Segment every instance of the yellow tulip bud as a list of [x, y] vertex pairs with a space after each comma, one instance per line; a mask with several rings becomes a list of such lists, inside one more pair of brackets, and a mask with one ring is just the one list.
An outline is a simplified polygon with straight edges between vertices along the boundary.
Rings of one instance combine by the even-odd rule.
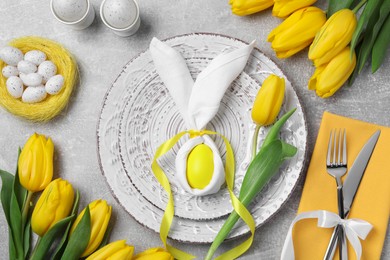
[[[81, 257], [87, 256], [94, 252], [100, 244], [103, 238], [107, 228], [111, 215], [112, 208], [107, 203], [105, 200], [97, 200], [92, 202], [88, 205], [89, 207], [91, 219], [91, 230], [90, 239], [87, 247], [83, 253]], [[71, 236], [83, 216], [85, 212], [85, 208], [79, 215], [72, 226], [70, 233]]]
[[133, 259], [134, 260], [174, 260], [173, 256], [168, 252], [161, 248], [151, 248], [147, 250], [136, 255]]
[[114, 242], [113, 242], [101, 248], [88, 257], [86, 260], [131, 260], [134, 251], [134, 247], [132, 246], [127, 245], [125, 240], [119, 240]]
[[254, 104], [252, 110], [252, 118], [254, 122], [258, 125], [265, 126], [273, 123], [278, 115], [281, 108], [284, 97], [285, 87], [285, 80], [275, 75], [271, 75], [265, 79], [255, 99]]
[[288, 16], [294, 12], [302, 8], [307, 7], [311, 5], [317, 1], [315, 0], [275, 0], [274, 7], [273, 5], [272, 15], [276, 17], [284, 18]]
[[231, 5], [232, 12], [237, 15], [242, 16], [249, 15], [266, 9], [270, 7], [274, 4], [274, 0], [230, 0], [229, 4]]
[[343, 50], [328, 63], [317, 68], [314, 74], [311, 78], [308, 85], [310, 90], [316, 90], [317, 95], [323, 98], [326, 98], [332, 96], [347, 80], [352, 73], [356, 65], [356, 56], [354, 52], [351, 60], [350, 48], [347, 47]]
[[326, 15], [322, 10], [316, 7], [306, 7], [295, 12], [285, 20], [269, 34], [268, 39], [278, 58], [287, 58], [300, 51], [310, 45], [316, 34], [325, 23], [326, 21]]
[[28, 140], [22, 150], [18, 162], [18, 167], [19, 179], [22, 186], [31, 192], [36, 192], [45, 189], [52, 179], [53, 173], [53, 160], [54, 146], [50, 138], [46, 139], [45, 135], [41, 135], [34, 133]]
[[354, 12], [348, 9], [341, 9], [332, 15], [317, 34], [309, 50], [309, 59], [314, 61], [315, 66], [318, 67], [329, 62], [334, 57], [338, 54], [349, 44], [351, 40], [357, 24], [357, 20]]
[[42, 237], [51, 227], [59, 221], [68, 216], [71, 211], [73, 205], [74, 199], [74, 191], [71, 184], [64, 180], [60, 179], [55, 179], [47, 186], [39, 198], [35, 207], [32, 214], [31, 223], [32, 230], [37, 234]]

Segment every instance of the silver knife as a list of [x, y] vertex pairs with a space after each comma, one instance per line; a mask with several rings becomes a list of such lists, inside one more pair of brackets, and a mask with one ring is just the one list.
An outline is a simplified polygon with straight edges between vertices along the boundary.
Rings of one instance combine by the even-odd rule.
[[[376, 144], [379, 138], [381, 131], [377, 130], [370, 138], [363, 147], [359, 153], [352, 166], [345, 180], [343, 185], [344, 207], [344, 218], [348, 216], [350, 210], [366, 168], [373, 152]], [[334, 231], [327, 249], [324, 259], [328, 260], [333, 258], [335, 251], [338, 238], [339, 226], [337, 226]]]

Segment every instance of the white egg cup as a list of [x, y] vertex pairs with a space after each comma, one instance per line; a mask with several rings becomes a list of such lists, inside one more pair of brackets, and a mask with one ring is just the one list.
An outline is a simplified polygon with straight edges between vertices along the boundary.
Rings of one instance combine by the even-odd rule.
[[50, 3], [50, 7], [53, 14], [56, 19], [60, 22], [67, 25], [71, 26], [73, 29], [80, 30], [84, 29], [90, 26], [94, 20], [95, 16], [95, 12], [93, 6], [91, 5], [89, 0], [85, 0], [87, 1], [87, 9], [84, 15], [79, 20], [73, 21], [69, 21], [71, 22], [62, 19], [62, 18], [57, 15], [53, 7], [53, 0], [51, 0]]
[[103, 9], [104, 5], [107, 0], [103, 0], [103, 1], [100, 6], [100, 15], [102, 20], [105, 25], [109, 28], [116, 34], [123, 37], [127, 37], [132, 35], [136, 33], [140, 26], [140, 16], [139, 7], [137, 1], [133, 0], [130, 0], [134, 2], [136, 9], [136, 15], [133, 23], [128, 26], [124, 28], [118, 28], [114, 27], [108, 23], [104, 15]]

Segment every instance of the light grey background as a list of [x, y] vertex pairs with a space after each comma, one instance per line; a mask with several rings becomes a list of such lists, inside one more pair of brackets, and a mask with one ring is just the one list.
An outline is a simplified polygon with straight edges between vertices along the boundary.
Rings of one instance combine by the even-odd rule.
[[[101, 1], [91, 0], [97, 14], [93, 26], [81, 31], [75, 31], [57, 22], [50, 12], [49, 0], [0, 0], [0, 46], [4, 45], [13, 38], [30, 35], [35, 35], [52, 39], [62, 44], [76, 56], [81, 73], [81, 83], [73, 93], [69, 105], [63, 113], [48, 123], [33, 123], [14, 116], [0, 108], [0, 168], [13, 172], [16, 164], [17, 150], [32, 133], [36, 132], [51, 136], [55, 144], [55, 177], [60, 177], [69, 181], [81, 192], [81, 207], [86, 206], [89, 201], [101, 198], [107, 200], [113, 207], [113, 219], [114, 225], [111, 240], [124, 239], [135, 246], [136, 252], [152, 247], [161, 246], [159, 235], [139, 224], [123, 210], [111, 194], [98, 165], [96, 142], [96, 127], [104, 95], [125, 64], [140, 52], [146, 50], [153, 36], [162, 39], [176, 35], [198, 32], [218, 33], [238, 38], [248, 42], [256, 38], [258, 48], [276, 62], [293, 84], [301, 100], [306, 113], [309, 133], [309, 158], [313, 149], [322, 114], [326, 110], [346, 116], [390, 127], [390, 55], [387, 56], [383, 65], [374, 76], [366, 66], [352, 87], [344, 87], [330, 99], [321, 99], [307, 89], [307, 83], [314, 69], [307, 57], [306, 50], [287, 60], [278, 60], [266, 39], [270, 31], [280, 23], [280, 19], [273, 17], [270, 10], [246, 17], [239, 17], [232, 14], [227, 0], [161, 0], [140, 1], [141, 19], [141, 27], [136, 35], [126, 38], [122, 38], [112, 33], [101, 21], [98, 12]], [[271, 220], [257, 230], [254, 243], [242, 259], [278, 259], [290, 224], [295, 215], [300, 199], [304, 178], [303, 176], [288, 202]], [[0, 259], [8, 259], [7, 229], [4, 214], [0, 213]], [[205, 255], [209, 245], [200, 245], [173, 243], [181, 248], [196, 255], [201, 260]], [[388, 232], [381, 259], [390, 259], [390, 236]], [[221, 249], [225, 250], [243, 241], [239, 239], [225, 244]], [[326, 1], [318, 1], [317, 5], [326, 9]]]

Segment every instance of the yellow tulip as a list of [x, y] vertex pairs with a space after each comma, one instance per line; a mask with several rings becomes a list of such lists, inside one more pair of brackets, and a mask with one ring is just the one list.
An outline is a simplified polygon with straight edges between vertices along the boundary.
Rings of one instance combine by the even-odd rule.
[[310, 47], [308, 55], [310, 60], [314, 61], [315, 66], [318, 67], [329, 62], [334, 57], [338, 54], [349, 44], [351, 40], [357, 24], [357, 20], [354, 12], [348, 9], [341, 9], [332, 15], [317, 34], [311, 46]]
[[88, 257], [86, 260], [131, 260], [134, 251], [134, 247], [132, 246], [127, 245], [125, 240], [119, 240], [114, 242], [113, 242], [101, 248]]
[[274, 0], [230, 0], [229, 4], [231, 5], [232, 12], [237, 15], [242, 16], [249, 15], [266, 9], [270, 7], [274, 4]]
[[326, 21], [326, 15], [322, 10], [316, 7], [306, 7], [295, 12], [285, 20], [269, 34], [267, 41], [271, 42], [271, 46], [274, 50], [278, 58], [287, 58], [300, 51], [310, 45], [316, 34], [325, 23]]
[[327, 64], [321, 66], [317, 68], [314, 74], [311, 78], [309, 82], [308, 86], [310, 90], [315, 90], [318, 96], [325, 98], [332, 96], [347, 80], [352, 73], [356, 65], [356, 56], [354, 52], [351, 60], [350, 48], [346, 47], [336, 56]]
[[161, 248], [151, 248], [147, 250], [136, 255], [133, 259], [134, 260], [174, 260], [173, 256], [168, 252]]
[[55, 179], [47, 186], [39, 198], [35, 207], [32, 214], [31, 223], [32, 230], [37, 234], [42, 237], [50, 228], [60, 220], [68, 216], [71, 211], [74, 200], [74, 191], [71, 184], [64, 180], [60, 179]]
[[284, 18], [288, 16], [294, 12], [302, 8], [307, 7], [311, 5], [317, 1], [315, 0], [275, 0], [274, 7], [273, 5], [272, 15], [276, 17]]
[[271, 75], [265, 79], [255, 99], [254, 104], [252, 110], [252, 119], [257, 125], [264, 126], [271, 124], [274, 122], [281, 108], [284, 97], [285, 87], [285, 80], [275, 75]]
[[36, 192], [45, 189], [52, 179], [53, 173], [53, 160], [54, 146], [50, 138], [46, 139], [45, 135], [41, 135], [34, 133], [28, 140], [22, 150], [18, 162], [18, 167], [19, 179], [22, 186], [31, 192]]
[[[87, 247], [83, 253], [81, 257], [87, 256], [94, 252], [100, 244], [103, 238], [107, 228], [111, 215], [112, 208], [107, 203], [105, 200], [97, 200], [92, 202], [88, 205], [89, 207], [91, 218], [91, 232], [89, 242]], [[72, 226], [70, 233], [71, 236], [83, 216], [85, 212], [85, 208], [79, 215]]]

